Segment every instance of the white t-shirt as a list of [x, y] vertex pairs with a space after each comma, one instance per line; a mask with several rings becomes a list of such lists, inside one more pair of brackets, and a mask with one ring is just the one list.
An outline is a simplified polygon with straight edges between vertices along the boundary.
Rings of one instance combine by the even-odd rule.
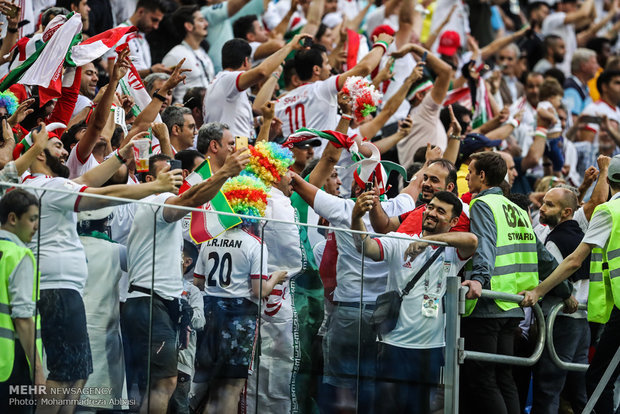
[[556, 120], [555, 124], [548, 129], [548, 133], [555, 133], [562, 132], [562, 129], [561, 122], [558, 115], [556, 110], [552, 103], [548, 101], [542, 101], [538, 103], [537, 107], [552, 113], [555, 116]]
[[71, 117], [75, 116], [86, 107], [92, 107], [94, 103], [91, 99], [83, 95], [79, 94]]
[[[607, 116], [608, 119], [616, 122], [620, 125], [620, 109], [616, 106], [614, 107], [602, 100], [598, 100], [597, 102], [593, 102], [587, 105], [582, 112], [582, 115], [599, 116], [597, 117]], [[587, 127], [598, 134], [600, 129], [600, 125], [595, 123], [588, 123]]]
[[[611, 235], [612, 221], [611, 215], [606, 210], [598, 210], [591, 218], [590, 223], [582, 241], [583, 243], [592, 244], [600, 248], [604, 248]], [[616, 193], [610, 200], [611, 201], [620, 198], [620, 193]]]
[[268, 252], [266, 247], [263, 251], [261, 263], [261, 239], [240, 228], [232, 228], [216, 238], [203, 243], [200, 252], [194, 273], [205, 277], [205, 294], [209, 296], [232, 298], [247, 298], [258, 304], [258, 300], [252, 293], [251, 280], [261, 278], [265, 281], [269, 279], [267, 268]]
[[[338, 249], [337, 272], [337, 285], [334, 295], [334, 301], [355, 302], [360, 302], [361, 282], [362, 256], [357, 250], [351, 233], [335, 231]], [[316, 213], [328, 220], [334, 228], [350, 228], [352, 210], [356, 202], [350, 199], [342, 199], [328, 194], [319, 189], [314, 200], [314, 209]], [[364, 262], [364, 285], [363, 302], [374, 302], [379, 294], [385, 291], [387, 279], [387, 270], [385, 264], [366, 258]], [[388, 217], [398, 216], [415, 208], [414, 200], [407, 194], [401, 194], [394, 198], [380, 203]], [[365, 215], [363, 220], [368, 231], [373, 231], [370, 222], [369, 216]]]
[[[39, 266], [41, 270], [41, 290], [48, 289], [72, 289], [82, 293], [88, 273], [85, 253], [77, 232], [77, 213], [81, 194], [88, 187], [61, 177], [51, 177], [40, 174], [28, 175], [24, 180], [24, 184], [46, 188], [60, 189], [73, 192], [73, 194], [69, 194], [49, 191], [42, 196], [42, 206], [40, 227]], [[36, 256], [37, 252], [37, 234], [35, 234], [28, 246]], [[38, 197], [43, 193], [39, 190], [28, 190]]]
[[[125, 43], [129, 43], [130, 54], [130, 58], [137, 71], [149, 69], [152, 65], [150, 47], [147, 41], [144, 33], [135, 31], [137, 32], [132, 32], [125, 35], [107, 52], [103, 55], [108, 59], [116, 59], [117, 54], [115, 50], [116, 47]], [[125, 27], [133, 25], [127, 20], [117, 26], [118, 27]]]
[[542, 34], [545, 36], [552, 34], [557, 35], [564, 39], [565, 45], [565, 54], [563, 62], [556, 65], [559, 68], [568, 76], [571, 74], [570, 65], [572, 57], [578, 46], [575, 32], [575, 28], [573, 24], [565, 24], [566, 14], [565, 12], [556, 12], [547, 16], [542, 23]]
[[241, 136], [254, 137], [252, 108], [246, 91], [238, 89], [238, 81], [243, 71], [230, 71], [224, 70], [218, 73], [207, 89], [204, 100], [204, 123], [215, 122], [227, 123], [233, 136]]
[[184, 69], [191, 69], [191, 72], [186, 72], [187, 79], [174, 88], [173, 95], [174, 102], [182, 103], [183, 97], [189, 88], [196, 87], [208, 87], [210, 81], [214, 79], [215, 75], [213, 63], [205, 50], [201, 46], [197, 49], [193, 49], [184, 41], [177, 45], [168, 52], [162, 60], [162, 64], [171, 67], [176, 65], [184, 58], [186, 59], [183, 65]]
[[[156, 210], [156, 244], [155, 277], [154, 290], [156, 294], [165, 299], [180, 298], [183, 290], [182, 265], [182, 256], [183, 240], [180, 220], [170, 223], [164, 219], [164, 208], [158, 208], [148, 205], [139, 204], [136, 209], [133, 224], [129, 235], [127, 248], [129, 281], [131, 285], [139, 286], [151, 290], [153, 250], [153, 216]], [[169, 197], [174, 197], [173, 193], [164, 193], [143, 198], [143, 200], [163, 204]], [[128, 298], [147, 296], [143, 293], [134, 291], [129, 293]]]
[[[416, 65], [416, 62], [410, 53], [394, 61], [393, 75], [392, 79], [382, 83], [380, 87], [384, 95], [382, 99], [382, 109], [387, 102], [401, 87], [413, 69]], [[408, 100], [404, 99], [394, 114], [389, 119], [385, 124], [388, 125], [399, 121], [405, 118], [409, 113], [411, 106]], [[389, 53], [395, 52], [397, 49], [394, 42], [389, 47], [388, 52], [382, 59], [380, 67], [384, 68], [389, 59]], [[374, 137], [366, 137], [370, 139]]]
[[[282, 122], [282, 136], [287, 137], [298, 129], [304, 127], [320, 130], [334, 130], [338, 124], [337, 111], [338, 76], [332, 76], [325, 80], [304, 84], [292, 90], [277, 101], [275, 107], [275, 114]], [[321, 140], [323, 145], [315, 148], [315, 157], [319, 158], [327, 144], [327, 140]]]
[[447, 144], [447, 134], [440, 120], [439, 114], [443, 106], [435, 102], [431, 94], [430, 90], [419, 105], [412, 109], [410, 114], [413, 120], [411, 131], [408, 137], [400, 141], [397, 145], [398, 154], [401, 165], [407, 169], [412, 165], [415, 152], [419, 147], [424, 146], [428, 143], [440, 147], [442, 151], [445, 151]]
[[85, 161], [80, 160], [78, 155], [77, 150], [79, 142], [71, 149], [71, 151], [65, 165], [69, 168], [70, 172], [69, 178], [72, 179], [78, 177], [82, 175], [91, 169], [96, 167], [100, 165], [98, 161], [95, 158], [92, 153], [89, 156]]
[[[446, 277], [451, 274], [456, 275], [468, 259], [461, 259], [458, 255], [457, 249], [453, 247], [446, 247], [443, 253], [436, 259], [425, 273], [418, 281], [408, 295], [404, 296], [396, 326], [392, 331], [383, 336], [382, 341], [391, 345], [406, 348], [421, 349], [436, 348], [445, 346], [443, 305], [441, 299], [446, 291]], [[383, 260], [388, 263], [389, 271], [386, 291], [395, 290], [402, 291], [410, 280], [434, 253], [433, 247], [429, 246], [412, 261], [404, 261], [404, 253], [408, 246], [417, 239], [412, 237], [408, 240], [396, 239], [388, 236], [403, 236], [402, 233], [390, 232], [387, 236], [377, 239], [381, 247]], [[424, 294], [436, 295], [439, 300], [438, 316], [434, 318], [424, 317], [421, 312]]]

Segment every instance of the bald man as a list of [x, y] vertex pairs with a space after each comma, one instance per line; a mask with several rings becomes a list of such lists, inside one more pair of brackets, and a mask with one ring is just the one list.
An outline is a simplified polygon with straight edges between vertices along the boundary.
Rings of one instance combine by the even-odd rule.
[[[579, 207], [577, 196], [570, 188], [552, 188], [545, 194], [540, 211], [540, 223], [549, 227], [550, 231], [544, 242], [546, 247], [559, 263], [577, 248], [584, 236], [588, 223], [583, 212]], [[565, 386], [567, 391], [564, 395], [568, 398], [574, 412], [582, 412], [587, 400], [585, 384], [585, 372], [566, 371], [559, 368], [552, 362], [546, 349], [534, 370], [532, 413], [558, 413], [559, 396]], [[590, 332], [585, 311], [580, 311], [570, 314], [560, 313], [555, 323], [553, 336], [556, 350], [562, 361], [578, 363], [588, 363], [588, 349], [590, 341]], [[576, 308], [577, 302], [586, 304], [588, 291], [589, 259], [570, 277], [573, 284], [573, 296], [565, 300], [566, 308]], [[560, 302], [560, 298], [547, 296], [543, 302], [543, 312], [548, 312], [550, 308]]]

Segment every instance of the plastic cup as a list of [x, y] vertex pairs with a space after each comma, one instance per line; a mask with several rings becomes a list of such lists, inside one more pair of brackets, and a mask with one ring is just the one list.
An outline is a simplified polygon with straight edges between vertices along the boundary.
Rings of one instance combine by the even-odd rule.
[[150, 155], [151, 146], [151, 141], [148, 139], [140, 139], [133, 141], [136, 161], [136, 170], [139, 172], [144, 172], [148, 171], [148, 162]]

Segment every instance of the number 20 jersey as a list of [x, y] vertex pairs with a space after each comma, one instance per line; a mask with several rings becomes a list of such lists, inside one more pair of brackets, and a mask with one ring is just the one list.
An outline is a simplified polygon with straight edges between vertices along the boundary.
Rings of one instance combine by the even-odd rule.
[[238, 228], [233, 228], [219, 236], [202, 244], [194, 273], [205, 278], [205, 294], [211, 296], [233, 298], [247, 298], [257, 303], [257, 298], [251, 294], [251, 280], [261, 278], [265, 280], [269, 279], [267, 265], [268, 255], [266, 245], [263, 250], [261, 259], [261, 241], [258, 237]]
[[[282, 121], [282, 128], [283, 136], [287, 137], [298, 129], [304, 127], [320, 130], [334, 130], [337, 125], [337, 110], [338, 76], [332, 76], [325, 80], [304, 84], [294, 89], [278, 99], [275, 106], [275, 116]], [[315, 150], [315, 155], [318, 157], [328, 141], [323, 141], [323, 145]]]

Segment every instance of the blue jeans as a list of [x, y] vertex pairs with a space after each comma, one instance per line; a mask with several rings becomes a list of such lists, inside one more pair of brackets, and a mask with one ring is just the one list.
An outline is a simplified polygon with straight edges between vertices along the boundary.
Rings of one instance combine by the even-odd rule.
[[[532, 414], [557, 413], [559, 408], [559, 399], [562, 390], [566, 388], [566, 394], [575, 413], [581, 413], [587, 401], [585, 385], [585, 372], [566, 371], [556, 366], [551, 360], [546, 346], [543, 353], [533, 370], [533, 397]], [[560, 315], [555, 322], [553, 336], [556, 351], [561, 361], [588, 364], [588, 350], [590, 342], [590, 330], [586, 319], [577, 319]]]

